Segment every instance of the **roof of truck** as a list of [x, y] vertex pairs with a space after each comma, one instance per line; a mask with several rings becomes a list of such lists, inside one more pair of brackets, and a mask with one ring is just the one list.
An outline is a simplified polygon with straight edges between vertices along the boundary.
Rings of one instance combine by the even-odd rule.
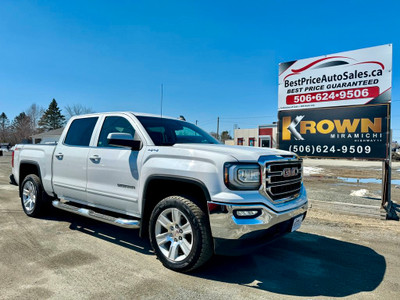
[[128, 111], [108, 111], [110, 112], [105, 112], [91, 113], [82, 115], [74, 116], [75, 117], [93, 116], [107, 114], [120, 114], [118, 113], [125, 114], [132, 114], [135, 116], [139, 116], [154, 117], [161, 118], [159, 117], [170, 119], [177, 119], [179, 118], [174, 118], [169, 116], [153, 114], [136, 112]]

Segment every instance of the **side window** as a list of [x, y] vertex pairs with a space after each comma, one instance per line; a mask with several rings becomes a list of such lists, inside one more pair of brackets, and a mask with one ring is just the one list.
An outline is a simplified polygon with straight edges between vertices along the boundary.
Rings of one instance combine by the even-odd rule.
[[200, 134], [196, 132], [192, 129], [185, 126], [182, 126], [182, 128], [178, 130], [175, 130], [176, 140], [177, 143], [201, 143], [208, 142]]
[[178, 130], [175, 130], [176, 135], [179, 136], [201, 136], [198, 133], [191, 129], [185, 126], [182, 126], [182, 129]]
[[132, 137], [135, 137], [135, 131], [131, 124], [130, 124], [128, 120], [122, 117], [114, 116], [108, 116], [110, 117], [106, 117], [101, 130], [98, 142], [98, 147], [116, 147], [108, 145], [107, 136], [108, 138], [109, 133], [128, 133], [132, 135]]
[[69, 128], [67, 135], [65, 139], [64, 144], [74, 146], [89, 146], [90, 140], [95, 126], [98, 119], [98, 117], [87, 118], [77, 119], [73, 121]]

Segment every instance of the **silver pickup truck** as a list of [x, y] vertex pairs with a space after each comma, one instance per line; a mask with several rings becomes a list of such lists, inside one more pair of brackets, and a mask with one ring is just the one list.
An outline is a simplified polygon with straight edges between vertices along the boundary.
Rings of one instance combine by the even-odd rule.
[[51, 145], [16, 145], [13, 153], [11, 181], [20, 186], [20, 195], [23, 209], [28, 216], [36, 217], [42, 215], [50, 204], [60, 209], [125, 228], [138, 228], [141, 237], [149, 237], [152, 246], [160, 261], [167, 267], [176, 271], [187, 272], [204, 264], [214, 253], [225, 254], [239, 254], [260, 246], [277, 237], [298, 229], [306, 215], [308, 203], [305, 189], [302, 182], [302, 161], [295, 154], [275, 149], [222, 145], [208, 134], [193, 124], [175, 119], [128, 112], [116, 112], [85, 115], [72, 118], [66, 126], [58, 143]]

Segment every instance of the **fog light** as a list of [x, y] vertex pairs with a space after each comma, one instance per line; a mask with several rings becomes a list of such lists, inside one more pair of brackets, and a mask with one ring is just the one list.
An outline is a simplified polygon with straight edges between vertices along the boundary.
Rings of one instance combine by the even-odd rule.
[[254, 218], [259, 216], [260, 214], [261, 216], [261, 210], [255, 209], [253, 210], [234, 210], [234, 216], [237, 218]]

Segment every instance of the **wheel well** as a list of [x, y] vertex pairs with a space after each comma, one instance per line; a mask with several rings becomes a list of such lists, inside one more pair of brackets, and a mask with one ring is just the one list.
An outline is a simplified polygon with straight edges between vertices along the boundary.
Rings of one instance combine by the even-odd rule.
[[22, 186], [22, 183], [25, 177], [30, 174], [34, 174], [38, 176], [39, 178], [41, 177], [39, 168], [36, 164], [32, 163], [22, 163], [20, 164], [19, 181], [19, 185]]
[[184, 179], [166, 179], [158, 178], [149, 180], [145, 187], [143, 197], [142, 219], [141, 220], [140, 237], [148, 237], [148, 227], [151, 214], [155, 206], [163, 199], [169, 196], [181, 196], [186, 197], [195, 202], [203, 211], [207, 212], [207, 202], [210, 198], [207, 190], [204, 185], [198, 182]]

